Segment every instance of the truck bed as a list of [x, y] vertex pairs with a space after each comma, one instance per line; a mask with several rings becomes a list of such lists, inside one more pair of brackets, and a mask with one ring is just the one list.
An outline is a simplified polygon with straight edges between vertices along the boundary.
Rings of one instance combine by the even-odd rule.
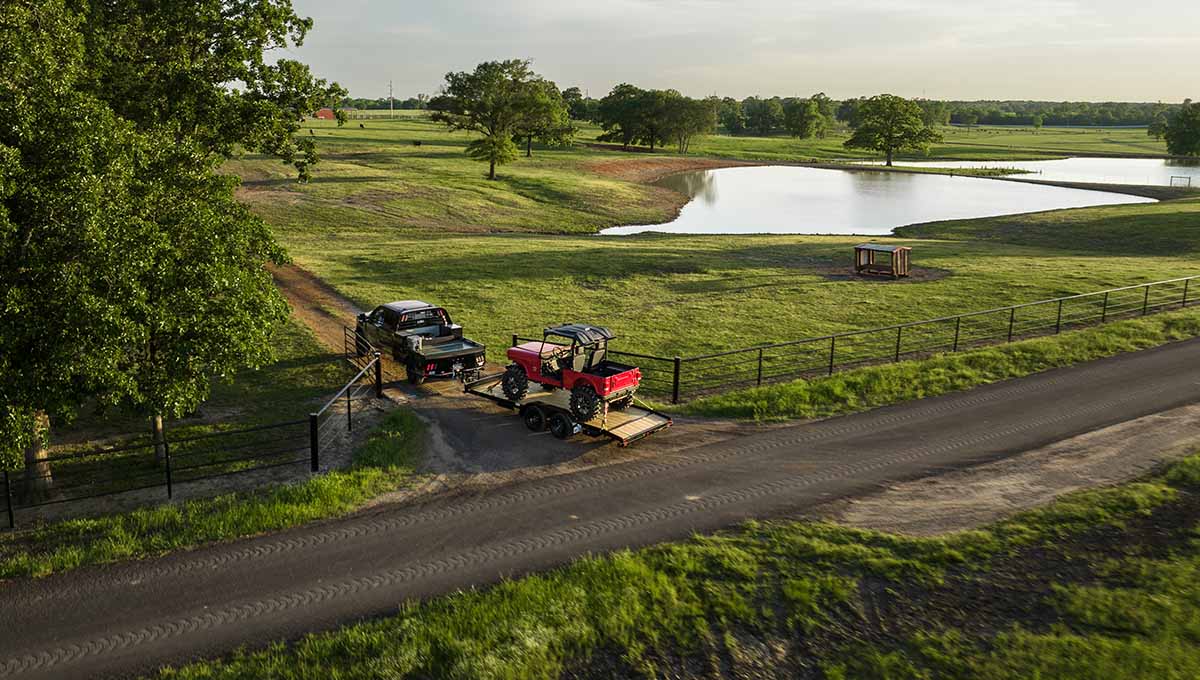
[[485, 349], [482, 345], [466, 339], [457, 339], [437, 344], [424, 344], [418, 354], [427, 360], [435, 360], [441, 358], [460, 355], [469, 355]]
[[[594, 436], [607, 436], [624, 446], [670, 426], [673, 422], [669, 416], [648, 408], [632, 405], [623, 410], [610, 410], [608, 414], [581, 424], [586, 431]], [[501, 386], [502, 374], [489, 376], [464, 384], [465, 392], [486, 398], [507, 407], [518, 410], [527, 405], [536, 404], [563, 411], [570, 412], [570, 392], [559, 389], [547, 391], [535, 383], [530, 383], [530, 391], [524, 399], [517, 402], [507, 399]]]

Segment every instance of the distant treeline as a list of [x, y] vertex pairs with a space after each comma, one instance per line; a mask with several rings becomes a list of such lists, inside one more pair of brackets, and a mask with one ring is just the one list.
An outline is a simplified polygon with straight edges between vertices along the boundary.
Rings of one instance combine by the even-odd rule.
[[[377, 99], [357, 98], [346, 97], [341, 103], [341, 107], [364, 110], [386, 110], [393, 107], [388, 97], [382, 97]], [[419, 94], [414, 97], [402, 99], [398, 98], [394, 99], [394, 108], [402, 110], [413, 110], [426, 109], [429, 101], [429, 96], [425, 94]]]
[[1077, 102], [1004, 101], [945, 102], [951, 113], [949, 122], [967, 125], [1076, 126], [1148, 126], [1161, 117], [1173, 113], [1180, 106], [1155, 103], [1107, 102], [1103, 103]]

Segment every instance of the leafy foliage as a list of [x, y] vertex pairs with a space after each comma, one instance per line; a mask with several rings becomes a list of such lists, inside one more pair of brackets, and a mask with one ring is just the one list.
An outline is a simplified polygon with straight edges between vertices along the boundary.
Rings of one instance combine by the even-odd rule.
[[[549, 84], [533, 85], [540, 80], [532, 71], [528, 60], [506, 60], [480, 63], [473, 72], [453, 72], [447, 74], [444, 93], [430, 101], [434, 120], [444, 123], [451, 130], [466, 130], [482, 135], [483, 139], [470, 145], [467, 152], [471, 157], [489, 162], [489, 179], [495, 179], [495, 167], [516, 159], [516, 150], [510, 138], [524, 130], [530, 130], [543, 124], [546, 118], [556, 117], [559, 113], [548, 94]], [[561, 108], [561, 94], [556, 105]]]
[[314, 77], [307, 66], [289, 58], [270, 63], [265, 56], [272, 51], [302, 44], [313, 20], [296, 16], [289, 0], [170, 0], [148, 3], [137, 0], [73, 0], [85, 21], [79, 26], [86, 46], [79, 88], [107, 103], [118, 117], [135, 122], [140, 129], [163, 129], [180, 139], [188, 138], [205, 150], [229, 157], [238, 147], [274, 155], [295, 166], [303, 180], [309, 178], [309, 167], [318, 160], [313, 139], [297, 136], [301, 119], [324, 106], [332, 106], [347, 94], [342, 87]]
[[860, 148], [876, 150], [885, 153], [887, 165], [891, 167], [894, 154], [899, 151], [923, 151], [932, 143], [941, 141], [941, 135], [925, 124], [921, 107], [914, 102], [889, 94], [881, 94], [861, 102], [858, 113], [860, 120], [852, 135], [844, 144], [848, 148]]
[[1169, 153], [1177, 155], [1190, 156], [1200, 156], [1200, 103], [1194, 103], [1187, 99], [1179, 110], [1168, 122], [1163, 133]]

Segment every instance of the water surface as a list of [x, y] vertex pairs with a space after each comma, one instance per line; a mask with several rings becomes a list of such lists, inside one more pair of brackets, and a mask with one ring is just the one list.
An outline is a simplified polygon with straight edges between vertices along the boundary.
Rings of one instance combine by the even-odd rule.
[[726, 234], [751, 233], [844, 234], [888, 234], [898, 226], [931, 221], [992, 216], [1055, 209], [1101, 205], [1154, 202], [1150, 199], [1127, 195], [967, 177], [864, 171], [849, 171], [783, 166], [729, 168], [688, 172], [670, 176], [656, 183], [693, 197], [674, 221], [666, 224], [615, 227], [601, 231], [608, 236], [646, 232]]
[[1025, 170], [1038, 174], [1018, 176], [1034, 179], [1057, 181], [1164, 186], [1185, 185], [1200, 188], [1200, 161], [1157, 159], [1093, 158], [1081, 157], [1056, 160], [1034, 161], [896, 161], [897, 166], [955, 168], [1008, 168]]

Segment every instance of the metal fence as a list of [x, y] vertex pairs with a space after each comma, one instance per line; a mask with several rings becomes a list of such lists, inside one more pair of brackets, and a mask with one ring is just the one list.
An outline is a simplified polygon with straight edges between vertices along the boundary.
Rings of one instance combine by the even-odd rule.
[[[1037, 336], [1056, 334], [1061, 331], [1195, 304], [1200, 296], [1200, 275], [1045, 300], [951, 316], [688, 357], [665, 357], [610, 350], [609, 355], [618, 360], [626, 359], [642, 368], [644, 392], [678, 403], [684, 399], [732, 388], [755, 386], [783, 380], [831, 375], [836, 371], [871, 364], [896, 361]], [[532, 339], [512, 336], [513, 345]]]
[[169, 500], [180, 484], [288, 466], [308, 465], [311, 472], [318, 472], [321, 452], [341, 430], [341, 406], [345, 406], [346, 432], [353, 429], [353, 403], [372, 391], [379, 397], [382, 391], [379, 356], [374, 354], [361, 359], [358, 373], [323, 407], [306, 418], [176, 438], [165, 432], [162, 442], [144, 441], [48, 456], [21, 470], [0, 470], [0, 501], [10, 529], [16, 527], [16, 511], [160, 488]]

